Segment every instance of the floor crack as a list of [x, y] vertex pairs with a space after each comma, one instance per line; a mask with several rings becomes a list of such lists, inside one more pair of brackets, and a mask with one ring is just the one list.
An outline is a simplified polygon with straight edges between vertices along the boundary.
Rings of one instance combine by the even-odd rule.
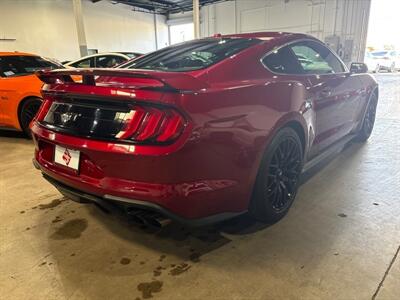
[[382, 279], [379, 284], [375, 292], [372, 297], [372, 300], [375, 300], [387, 276], [390, 271], [390, 270], [396, 259], [399, 254], [400, 250], [400, 244], [396, 252], [387, 268]]

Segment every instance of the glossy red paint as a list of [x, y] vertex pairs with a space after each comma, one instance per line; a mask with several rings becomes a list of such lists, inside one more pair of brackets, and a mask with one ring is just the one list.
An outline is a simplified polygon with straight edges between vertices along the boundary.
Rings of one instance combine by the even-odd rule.
[[[167, 72], [135, 70], [78, 70], [48, 73], [40, 75], [45, 82], [42, 92], [47, 101], [62, 100], [63, 95], [84, 95], [144, 103], [170, 106], [184, 115], [187, 121], [184, 131], [173, 143], [166, 145], [150, 145], [98, 140], [57, 132], [40, 123], [44, 113], [38, 115], [31, 128], [36, 147], [35, 158], [39, 164], [42, 172], [61, 183], [80, 191], [102, 197], [109, 195], [153, 203], [182, 218], [195, 219], [226, 213], [240, 213], [247, 210], [262, 155], [276, 132], [286, 126], [291, 126], [297, 130], [304, 143], [305, 162], [311, 159], [337, 140], [357, 129], [370, 94], [377, 84], [369, 75], [344, 73], [321, 75], [284, 75], [274, 74], [263, 66], [260, 60], [265, 54], [278, 47], [297, 40], [316, 40], [308, 35], [284, 33], [256, 33], [252, 34], [229, 35], [231, 37], [245, 37], [262, 39], [260, 43], [205, 69], [189, 72]], [[61, 145], [68, 148], [81, 151], [81, 158], [79, 174], [53, 163], [54, 145]], [[65, 72], [69, 75], [100, 75], [95, 85], [77, 84], [64, 81]], [[329, 95], [322, 93], [328, 86], [330, 90]], [[153, 89], [141, 88], [150, 85]]]

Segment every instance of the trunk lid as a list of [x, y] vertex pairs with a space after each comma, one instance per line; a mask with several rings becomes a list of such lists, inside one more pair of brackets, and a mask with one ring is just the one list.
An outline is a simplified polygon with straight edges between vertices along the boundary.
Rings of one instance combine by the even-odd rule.
[[180, 94], [196, 92], [207, 87], [205, 83], [190, 75], [182, 73], [111, 69], [72, 69], [38, 72], [37, 76], [45, 83], [42, 89], [42, 93], [45, 101], [36, 119], [43, 126], [55, 131], [87, 138], [106, 140], [114, 140], [145, 144], [166, 144], [174, 142], [186, 128], [189, 120], [179, 107]]

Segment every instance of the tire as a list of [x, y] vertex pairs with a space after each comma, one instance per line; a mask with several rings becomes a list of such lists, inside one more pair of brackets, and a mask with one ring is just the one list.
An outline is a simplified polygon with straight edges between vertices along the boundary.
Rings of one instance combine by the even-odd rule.
[[285, 127], [278, 132], [273, 139], [262, 159], [256, 180], [250, 205], [249, 210], [251, 216], [259, 221], [271, 224], [275, 223], [284, 217], [289, 210], [297, 193], [299, 183], [299, 179], [303, 165], [303, 147], [300, 139], [296, 132], [290, 127]]
[[32, 120], [35, 116], [40, 107], [42, 102], [40, 98], [34, 97], [30, 97], [23, 101], [23, 102], [19, 110], [19, 120], [21, 128], [24, 133], [27, 137], [31, 137], [31, 133], [29, 127], [29, 126]]
[[367, 107], [365, 113], [361, 128], [356, 138], [357, 142], [363, 142], [367, 141], [371, 134], [374, 126], [376, 114], [376, 110], [378, 101], [378, 97], [375, 91], [372, 95]]

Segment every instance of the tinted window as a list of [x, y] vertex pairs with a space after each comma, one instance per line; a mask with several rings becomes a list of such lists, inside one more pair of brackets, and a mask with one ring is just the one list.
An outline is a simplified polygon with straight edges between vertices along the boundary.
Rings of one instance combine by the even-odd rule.
[[214, 64], [249, 47], [261, 42], [260, 40], [256, 39], [232, 38], [219, 39], [213, 38], [211, 39], [205, 39], [188, 42], [168, 47], [141, 57], [126, 65], [120, 66], [123, 68], [148, 69], [170, 71], [190, 71], [205, 68]]
[[118, 56], [108, 55], [109, 56], [104, 56], [96, 57], [96, 62], [95, 67], [98, 68], [110, 68], [115, 66], [125, 61], [126, 61], [126, 59], [122, 57]]
[[344, 67], [338, 58], [327, 48], [320, 44], [315, 42], [308, 41], [306, 42], [301, 42], [290, 46], [297, 58], [306, 74], [319, 74], [340, 73], [345, 71]]
[[6, 77], [21, 76], [31, 74], [38, 70], [47, 69], [55, 69], [63, 67], [57, 64], [38, 56], [2, 56], [0, 59], [0, 77]]
[[276, 73], [287, 74], [302, 74], [303, 71], [298, 61], [289, 47], [284, 47], [280, 49], [275, 51], [264, 57], [262, 61], [265, 66], [271, 71]]
[[70, 65], [77, 68], [89, 68], [93, 66], [92, 59], [93, 58], [86, 58], [88, 59], [81, 60]]

